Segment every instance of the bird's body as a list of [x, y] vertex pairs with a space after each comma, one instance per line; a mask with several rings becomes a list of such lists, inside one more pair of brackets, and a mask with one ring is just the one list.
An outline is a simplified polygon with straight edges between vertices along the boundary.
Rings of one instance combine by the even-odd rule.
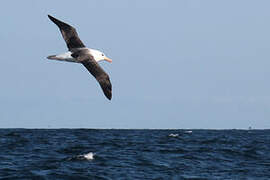
[[106, 72], [102, 69], [98, 63], [100, 61], [105, 60], [109, 62], [112, 62], [112, 60], [105, 56], [101, 51], [85, 47], [85, 46], [80, 39], [75, 29], [71, 26], [49, 15], [48, 14], [49, 19], [55, 23], [58, 26], [65, 41], [69, 50], [68, 52], [56, 55], [52, 55], [47, 57], [49, 59], [63, 61], [78, 63], [80, 63], [84, 65], [87, 69], [96, 79], [99, 83], [106, 97], [110, 100], [111, 100], [112, 94], [112, 87], [110, 81], [110, 79]]
[[[69, 51], [68, 52], [62, 53], [61, 54], [48, 56], [47, 58], [53, 60], [65, 61], [69, 62], [80, 63], [77, 59], [71, 56], [73, 52]], [[100, 51], [94, 49], [86, 48], [77, 48], [82, 50], [84, 50], [82, 49], [88, 50], [90, 55], [101, 53]], [[104, 59], [101, 59], [95, 58], [96, 63], [97, 62], [104, 61]], [[106, 61], [111, 62], [110, 60], [106, 60]]]

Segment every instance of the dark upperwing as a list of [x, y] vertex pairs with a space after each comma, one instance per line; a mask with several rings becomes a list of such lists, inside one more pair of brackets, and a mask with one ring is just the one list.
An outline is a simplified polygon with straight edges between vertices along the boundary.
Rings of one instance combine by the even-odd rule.
[[81, 48], [85, 47], [85, 46], [78, 36], [76, 29], [69, 25], [49, 15], [48, 16], [51, 21], [52, 21], [58, 26], [65, 41], [69, 50], [72, 51], [72, 49], [77, 48]]
[[93, 57], [84, 50], [79, 50], [72, 54], [72, 56], [82, 63], [87, 69], [96, 79], [99, 83], [106, 97], [110, 100], [111, 100], [112, 96], [112, 87], [109, 76], [108, 75], [100, 66], [94, 59]]

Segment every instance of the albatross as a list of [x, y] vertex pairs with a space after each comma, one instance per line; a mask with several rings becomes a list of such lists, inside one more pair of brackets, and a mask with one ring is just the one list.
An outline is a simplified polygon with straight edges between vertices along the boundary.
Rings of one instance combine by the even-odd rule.
[[93, 75], [100, 85], [106, 97], [110, 100], [111, 100], [112, 96], [112, 87], [109, 76], [108, 75], [101, 67], [98, 63], [99, 61], [103, 61], [104, 60], [109, 62], [113, 61], [104, 54], [104, 53], [98, 50], [87, 48], [80, 39], [76, 31], [76, 29], [68, 24], [61, 21], [49, 15], [48, 14], [49, 19], [56, 24], [59, 28], [63, 38], [64, 39], [66, 43], [68, 48], [68, 52], [57, 55], [52, 55], [47, 57], [48, 59], [55, 60], [71, 62], [80, 63]]

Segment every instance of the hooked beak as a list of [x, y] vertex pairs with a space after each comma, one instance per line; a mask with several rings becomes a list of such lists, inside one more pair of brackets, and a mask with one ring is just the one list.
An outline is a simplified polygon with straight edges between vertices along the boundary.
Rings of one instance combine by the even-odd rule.
[[111, 63], [112, 63], [112, 59], [111, 59], [107, 57], [106, 57], [103, 59]]

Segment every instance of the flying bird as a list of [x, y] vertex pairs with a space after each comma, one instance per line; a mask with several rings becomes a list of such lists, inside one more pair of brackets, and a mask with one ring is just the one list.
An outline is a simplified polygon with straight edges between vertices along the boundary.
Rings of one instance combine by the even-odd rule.
[[53, 22], [58, 26], [63, 37], [67, 45], [69, 51], [68, 52], [57, 55], [52, 55], [47, 57], [48, 59], [55, 60], [71, 62], [80, 63], [92, 74], [99, 83], [106, 97], [110, 100], [111, 100], [112, 96], [112, 87], [109, 76], [108, 75], [101, 67], [98, 63], [100, 61], [104, 60], [110, 62], [112, 62], [112, 60], [106, 56], [105, 55], [105, 54], [98, 50], [87, 48], [80, 39], [77, 33], [75, 28], [49, 15], [48, 14], [49, 19]]

